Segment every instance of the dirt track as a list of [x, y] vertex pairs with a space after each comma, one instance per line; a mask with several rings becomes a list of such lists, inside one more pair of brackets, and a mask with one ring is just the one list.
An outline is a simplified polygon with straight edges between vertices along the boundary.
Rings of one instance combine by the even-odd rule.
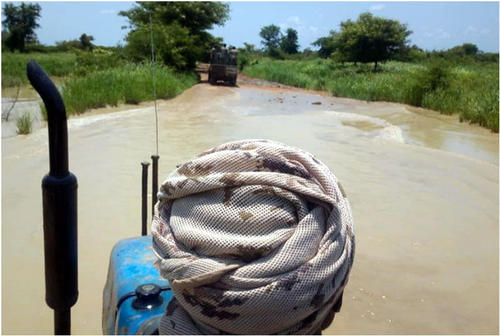
[[[212, 146], [231, 140], [250, 138], [269, 138], [304, 148], [326, 163], [342, 182], [353, 207], [357, 243], [355, 265], [344, 298], [343, 309], [327, 332], [345, 334], [394, 333], [398, 334], [435, 333], [498, 333], [498, 136], [480, 128], [458, 123], [455, 118], [397, 104], [360, 102], [352, 99], [331, 98], [326, 95], [271, 86], [262, 87], [248, 79], [240, 78], [239, 87], [199, 84], [172, 100], [159, 102], [160, 136], [160, 181], [179, 163]], [[73, 332], [81, 334], [101, 334], [102, 293], [111, 249], [117, 240], [140, 234], [140, 163], [154, 153], [154, 115], [152, 103], [137, 106], [121, 107], [115, 112], [100, 110], [69, 120], [71, 171], [77, 175], [79, 182], [79, 264], [80, 298], [73, 311]], [[52, 313], [44, 304], [42, 221], [40, 180], [48, 170], [47, 131], [44, 127], [27, 136], [16, 136], [2, 139], [2, 333], [52, 333]]]

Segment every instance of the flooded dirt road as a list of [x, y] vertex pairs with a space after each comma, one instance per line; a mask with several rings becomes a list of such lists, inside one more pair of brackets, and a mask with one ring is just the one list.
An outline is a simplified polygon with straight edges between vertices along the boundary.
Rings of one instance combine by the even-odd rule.
[[[160, 156], [159, 175], [161, 180], [179, 163], [208, 148], [227, 141], [248, 138], [268, 138], [303, 148], [327, 164], [343, 184], [352, 205], [357, 241], [356, 257], [341, 311], [326, 332], [340, 334], [462, 334], [498, 333], [498, 195], [498, 136], [480, 128], [458, 123], [456, 118], [397, 104], [362, 102], [279, 88], [265, 89], [249, 84], [236, 88], [198, 84], [173, 100], [159, 103], [160, 139]], [[102, 295], [111, 248], [119, 239], [140, 235], [140, 163], [154, 153], [154, 115], [152, 103], [117, 112], [98, 111], [69, 120], [70, 169], [79, 179], [79, 299], [72, 311], [73, 332], [79, 334], [101, 334]], [[48, 169], [47, 130], [42, 128], [27, 136], [2, 138], [2, 333], [52, 334], [52, 312], [44, 303], [42, 208], [40, 181]]]

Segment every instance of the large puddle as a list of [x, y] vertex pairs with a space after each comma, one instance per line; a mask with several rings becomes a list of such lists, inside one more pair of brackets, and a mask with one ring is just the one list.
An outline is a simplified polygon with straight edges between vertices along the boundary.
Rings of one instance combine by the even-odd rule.
[[[498, 333], [499, 230], [498, 136], [478, 127], [458, 123], [455, 118], [396, 104], [368, 103], [280, 89], [265, 90], [249, 85], [238, 88], [211, 86], [200, 83], [173, 100], [159, 103], [160, 135], [160, 180], [179, 163], [210, 147], [227, 141], [246, 138], [269, 138], [304, 148], [326, 163], [342, 182], [352, 205], [357, 243], [355, 263], [345, 295], [342, 309], [327, 332], [339, 334], [421, 334]], [[79, 179], [79, 299], [72, 311], [72, 330], [78, 334], [101, 334], [102, 295], [111, 248], [119, 239], [140, 235], [140, 162], [149, 158], [155, 151], [154, 114], [152, 104], [146, 104], [126, 111], [87, 115], [69, 120], [70, 169]], [[51, 334], [53, 320], [52, 311], [44, 304], [42, 208], [40, 181], [48, 169], [47, 130], [42, 128], [29, 135], [2, 138], [2, 333]]]

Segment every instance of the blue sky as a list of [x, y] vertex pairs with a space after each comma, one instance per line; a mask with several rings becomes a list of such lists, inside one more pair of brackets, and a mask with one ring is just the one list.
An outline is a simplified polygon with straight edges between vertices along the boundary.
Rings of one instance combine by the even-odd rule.
[[[370, 11], [375, 15], [398, 20], [402, 23], [406, 23], [413, 34], [409, 36], [411, 43], [428, 50], [437, 49], [446, 49], [466, 42], [475, 43], [482, 51], [498, 52], [499, 44], [499, 2], [230, 2], [231, 18], [223, 27], [216, 27], [211, 31], [214, 35], [223, 37], [228, 44], [242, 46], [244, 41], [260, 47], [259, 31], [262, 26], [270, 24], [279, 25], [283, 30], [290, 27], [298, 31], [301, 48], [309, 47], [315, 39], [327, 35], [330, 29], [338, 30], [340, 22], [350, 19], [355, 20], [361, 12]], [[127, 30], [120, 27], [128, 25], [126, 19], [117, 15], [119, 11], [131, 8], [135, 4], [131, 2], [40, 2], [42, 9], [40, 23], [41, 27], [36, 31], [40, 41], [45, 44], [53, 44], [57, 41], [78, 38], [83, 32], [94, 36], [96, 44], [112, 46], [124, 41]]]

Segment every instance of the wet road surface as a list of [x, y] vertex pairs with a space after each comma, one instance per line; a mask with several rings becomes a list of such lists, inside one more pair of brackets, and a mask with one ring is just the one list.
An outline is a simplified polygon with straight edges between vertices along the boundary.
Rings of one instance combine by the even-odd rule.
[[[249, 138], [268, 138], [303, 148], [327, 164], [342, 183], [352, 205], [357, 241], [355, 261], [341, 311], [326, 332], [340, 334], [498, 333], [498, 136], [478, 127], [458, 123], [457, 118], [398, 104], [361, 102], [352, 99], [332, 98], [327, 95], [276, 87], [266, 88], [247, 82], [237, 87], [198, 84], [174, 99], [159, 102], [160, 156], [159, 173], [160, 181], [180, 163], [208, 148], [227, 141]], [[140, 234], [141, 161], [148, 160], [155, 150], [153, 103], [144, 103], [137, 106], [95, 111], [69, 120], [70, 170], [78, 177], [79, 253], [79, 300], [72, 310], [73, 334], [101, 334], [102, 295], [111, 249], [118, 240]], [[43, 127], [26, 136], [2, 138], [2, 333], [52, 334], [52, 312], [44, 302], [43, 247], [41, 192], [40, 182], [48, 168], [47, 129]]]

